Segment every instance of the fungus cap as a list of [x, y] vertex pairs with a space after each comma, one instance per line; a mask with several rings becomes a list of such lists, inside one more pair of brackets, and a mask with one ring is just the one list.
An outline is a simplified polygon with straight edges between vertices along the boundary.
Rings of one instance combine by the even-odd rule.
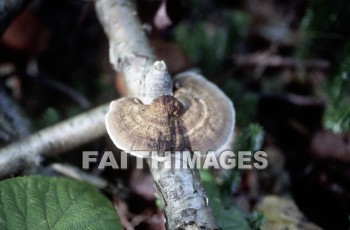
[[109, 111], [106, 116], [106, 125], [107, 131], [115, 145], [120, 149], [140, 157], [148, 156], [148, 151], [182, 151], [186, 150], [206, 152], [211, 151], [219, 152], [229, 148], [232, 140], [235, 122], [235, 112], [231, 101], [218, 87], [201, 76], [192, 72], [186, 72], [178, 75], [174, 78], [175, 88], [174, 96], [162, 96], [152, 101], [151, 105], [144, 105], [140, 100], [133, 98], [122, 98], [111, 103]]

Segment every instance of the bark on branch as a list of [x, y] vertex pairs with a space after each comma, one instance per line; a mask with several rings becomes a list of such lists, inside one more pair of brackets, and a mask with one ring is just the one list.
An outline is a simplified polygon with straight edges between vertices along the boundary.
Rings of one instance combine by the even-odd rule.
[[[96, 10], [110, 42], [110, 60], [115, 69], [123, 73], [129, 96], [141, 97], [144, 76], [152, 66], [154, 59], [154, 55], [150, 48], [135, 11], [129, 0], [96, 0]], [[104, 121], [109, 105], [103, 105], [95, 109], [41, 131], [18, 142], [8, 146], [0, 150], [0, 178], [17, 171], [26, 165], [37, 164], [40, 160], [40, 155], [51, 155], [63, 152], [102, 136], [106, 133]], [[197, 169], [176, 169], [154, 168], [150, 167], [152, 173], [160, 195], [166, 205], [165, 210], [168, 229], [218, 229], [214, 219], [212, 211], [208, 204], [206, 195], [200, 180]]]
[[54, 155], [60, 153], [62, 153], [102, 136], [106, 133], [104, 122], [105, 116], [109, 108], [109, 104], [105, 104], [90, 111], [77, 116], [42, 130], [17, 142], [0, 149], [0, 178], [4, 177], [19, 170], [24, 167], [37, 165], [40, 161], [41, 155]]
[[153, 53], [148, 43], [146, 36], [140, 23], [138, 20], [137, 13], [133, 6], [133, 1], [107, 0], [96, 0], [95, 7], [100, 21], [109, 40], [109, 51], [110, 61], [116, 71], [121, 72], [125, 75], [123, 79], [127, 89], [128, 96], [140, 97], [142, 91], [141, 87], [143, 83], [142, 81], [144, 76], [152, 65], [155, 58]]
[[[96, 0], [96, 7], [97, 13], [108, 37], [110, 42], [110, 60], [115, 69], [124, 73], [124, 81], [128, 90], [128, 95], [141, 98], [143, 94], [143, 82], [145, 75], [152, 66], [154, 58], [154, 55], [149, 46], [131, 1], [125, 0]], [[218, 229], [212, 211], [207, 202], [207, 198], [203, 187], [201, 183], [197, 169], [186, 168], [184, 169], [167, 169], [163, 167], [151, 167], [154, 160], [149, 159], [150, 169], [157, 187], [159, 196], [164, 202], [168, 229]]]

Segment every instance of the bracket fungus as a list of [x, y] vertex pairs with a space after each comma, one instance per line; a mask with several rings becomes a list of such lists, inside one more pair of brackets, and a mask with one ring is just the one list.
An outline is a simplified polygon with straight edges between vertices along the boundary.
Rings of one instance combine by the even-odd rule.
[[[206, 152], [211, 151], [219, 152], [229, 147], [233, 137], [233, 133], [235, 122], [235, 112], [231, 101], [217, 86], [210, 82], [200, 75], [192, 72], [185, 72], [174, 77], [174, 92], [172, 92], [173, 84], [169, 84], [169, 75], [165, 76], [165, 81], [158, 76], [155, 78], [160, 81], [163, 81], [168, 90], [163, 90], [160, 94], [156, 94], [152, 91], [154, 99], [147, 98], [143, 101], [135, 98], [124, 98], [111, 102], [110, 109], [106, 116], [106, 127], [109, 135], [116, 146], [120, 149], [130, 153], [139, 157], [145, 157], [149, 151], [183, 151], [185, 150]], [[167, 74], [165, 63], [156, 62], [153, 67], [150, 73], [156, 69]]]

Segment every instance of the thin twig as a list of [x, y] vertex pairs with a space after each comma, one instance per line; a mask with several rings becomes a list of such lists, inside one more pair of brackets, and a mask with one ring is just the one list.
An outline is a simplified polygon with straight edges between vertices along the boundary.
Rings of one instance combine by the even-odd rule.
[[80, 108], [84, 109], [88, 109], [92, 106], [91, 105], [90, 101], [83, 95], [73, 88], [58, 81], [51, 79], [38, 75], [34, 76], [30, 74], [25, 73], [21, 74], [21, 75], [40, 84], [46, 85], [46, 86], [58, 91], [63, 94], [67, 96], [77, 104]]
[[311, 69], [309, 68], [320, 69], [325, 69], [329, 68], [329, 62], [322, 60], [317, 59], [303, 60], [296, 58], [288, 57], [284, 57], [276, 55], [266, 55], [264, 52], [263, 54], [257, 53], [259, 54], [236, 55], [234, 58], [235, 64], [238, 66], [256, 66], [279, 67], [300, 68]]
[[100, 189], [106, 189], [108, 185], [108, 182], [100, 177], [87, 173], [87, 172], [80, 169], [71, 165], [58, 163], [53, 164], [48, 167], [54, 170], [54, 171], [68, 177], [79, 180], [84, 181]]
[[57, 91], [62, 94], [68, 97], [74, 102], [81, 108], [85, 110], [91, 108], [91, 104], [89, 100], [83, 95], [73, 88], [60, 82], [46, 77], [38, 74], [34, 75], [23, 72], [21, 72], [13, 71], [1, 77], [3, 81], [5, 81], [10, 78], [18, 74], [20, 76], [35, 82], [39, 84]]

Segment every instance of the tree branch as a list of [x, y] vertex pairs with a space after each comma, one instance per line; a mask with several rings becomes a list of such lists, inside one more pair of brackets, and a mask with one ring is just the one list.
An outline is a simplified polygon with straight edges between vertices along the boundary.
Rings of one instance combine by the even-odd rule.
[[[136, 14], [136, 12], [129, 0], [96, 0], [96, 10], [110, 42], [110, 60], [115, 70], [123, 72], [129, 96], [141, 97], [144, 76], [152, 66], [154, 59], [154, 55], [151, 50]], [[41, 155], [52, 155], [66, 151], [106, 134], [104, 121], [109, 105], [103, 105], [95, 109], [43, 130], [16, 143], [10, 145], [0, 150], [0, 178], [18, 170], [25, 165], [33, 165], [38, 164]], [[218, 229], [213, 216], [212, 211], [207, 202], [207, 198], [200, 180], [197, 169], [167, 169], [150, 167], [153, 176], [161, 197], [164, 198], [168, 229]]]
[[100, 21], [108, 37], [109, 43], [109, 51], [110, 61], [116, 71], [121, 72], [125, 75], [123, 79], [127, 89], [128, 96], [141, 97], [143, 80], [144, 76], [152, 65], [155, 59], [155, 57], [148, 43], [146, 36], [138, 19], [136, 10], [133, 6], [133, 1], [117, 0], [96, 0], [95, 7]]
[[[128, 95], [137, 97], [142, 99], [143, 93], [143, 83], [145, 75], [152, 66], [154, 57], [136, 14], [136, 12], [130, 0], [96, 0], [96, 10], [101, 23], [105, 30], [110, 42], [110, 60], [115, 69], [124, 73], [124, 81], [128, 90]], [[158, 192], [159, 196], [164, 202], [168, 229], [218, 229], [211, 209], [207, 202], [207, 197], [199, 177], [198, 170], [189, 168], [179, 169], [167, 169], [163, 167], [151, 167], [154, 160], [150, 159], [148, 161]]]
[[104, 135], [106, 131], [104, 123], [105, 115], [109, 109], [109, 104], [105, 104], [87, 112], [42, 130], [26, 138], [5, 147], [0, 150], [0, 178], [4, 177], [19, 170], [25, 166], [27, 167], [37, 165], [40, 161], [41, 155], [45, 155], [47, 156], [68, 151], [82, 144], [87, 143], [95, 139]]

